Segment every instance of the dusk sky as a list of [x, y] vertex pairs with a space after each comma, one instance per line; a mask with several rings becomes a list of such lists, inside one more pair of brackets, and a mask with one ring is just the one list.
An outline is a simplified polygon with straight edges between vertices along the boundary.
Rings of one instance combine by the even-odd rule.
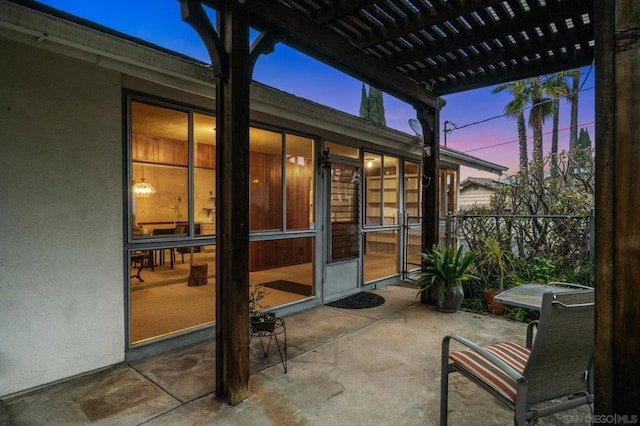
[[[193, 29], [181, 20], [179, 3], [175, 0], [43, 0], [42, 3], [206, 62], [210, 60], [202, 42]], [[504, 107], [511, 99], [507, 93], [492, 95], [490, 87], [443, 97], [447, 103], [441, 111], [441, 131], [446, 119], [461, 128], [453, 131], [447, 135], [447, 146], [483, 159], [509, 167], [508, 175], [518, 171], [518, 150], [516, 122], [505, 117], [493, 118], [503, 114]], [[275, 52], [259, 58], [253, 75], [254, 80], [292, 94], [358, 116], [362, 82], [329, 67], [282, 44], [277, 44]], [[585, 66], [581, 72], [582, 88], [579, 98], [579, 127], [584, 127], [594, 140], [594, 71]], [[415, 110], [409, 105], [385, 94], [384, 103], [387, 126], [412, 134], [407, 120], [416, 116]], [[559, 145], [559, 150], [568, 149], [570, 107], [568, 102], [561, 101]], [[549, 152], [551, 143], [551, 118], [545, 124], [544, 149], [545, 155]], [[461, 179], [471, 176], [496, 177], [490, 174], [462, 167]], [[531, 141], [529, 137], [529, 156], [531, 156]]]

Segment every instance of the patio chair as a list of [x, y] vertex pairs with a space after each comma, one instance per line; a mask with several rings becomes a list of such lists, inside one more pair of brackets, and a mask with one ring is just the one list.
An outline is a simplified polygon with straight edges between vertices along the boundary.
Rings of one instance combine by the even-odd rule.
[[[448, 335], [443, 339], [442, 354], [440, 425], [447, 425], [448, 379], [450, 373], [457, 372], [468, 378], [490, 393], [514, 411], [514, 424], [520, 426], [538, 418], [586, 404], [593, 410], [593, 390], [591, 374], [594, 350], [594, 294], [592, 290], [577, 290], [577, 292], [553, 295], [550, 291], [543, 294], [541, 311], [535, 340], [531, 337], [534, 327], [528, 327], [527, 338], [530, 348], [514, 342], [504, 342], [482, 347], [460, 336]], [[463, 351], [449, 352], [451, 339], [467, 347]]]

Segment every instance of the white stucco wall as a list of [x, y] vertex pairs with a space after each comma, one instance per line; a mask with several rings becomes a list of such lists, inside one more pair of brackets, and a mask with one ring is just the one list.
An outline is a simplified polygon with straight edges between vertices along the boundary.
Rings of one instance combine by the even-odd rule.
[[0, 38], [0, 144], [0, 308], [0, 397], [122, 361], [124, 357], [124, 311], [122, 223], [122, 149], [121, 78], [119, 73], [104, 70], [91, 64], [16, 43]]

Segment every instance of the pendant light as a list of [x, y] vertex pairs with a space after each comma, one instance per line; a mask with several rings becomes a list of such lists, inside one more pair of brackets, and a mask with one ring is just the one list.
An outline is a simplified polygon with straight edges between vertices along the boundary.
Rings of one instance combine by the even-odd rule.
[[156, 192], [153, 186], [145, 181], [144, 174], [144, 167], [142, 167], [142, 176], [140, 182], [136, 183], [134, 182], [132, 189], [136, 197], [148, 197], [152, 194]]

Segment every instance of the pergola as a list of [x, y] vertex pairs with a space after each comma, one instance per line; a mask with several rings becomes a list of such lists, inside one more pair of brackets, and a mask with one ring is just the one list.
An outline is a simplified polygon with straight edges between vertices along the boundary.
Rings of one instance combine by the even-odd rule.
[[[439, 147], [439, 110], [444, 106], [443, 95], [588, 65], [595, 61], [596, 75], [596, 356], [595, 363], [596, 413], [603, 414], [633, 414], [640, 399], [640, 331], [640, 202], [640, 185], [633, 172], [640, 167], [640, 126], [637, 119], [640, 100], [637, 76], [640, 3], [634, 0], [204, 0], [181, 0], [183, 20], [196, 30], [207, 47], [218, 80], [216, 102], [217, 126], [217, 226], [216, 395], [234, 404], [249, 394], [248, 308], [247, 303], [249, 230], [248, 226], [249, 88], [253, 66], [259, 55], [271, 52], [276, 42], [284, 43], [412, 105], [424, 130], [423, 171], [425, 178], [423, 197], [423, 247], [430, 247], [438, 238], [438, 186], [427, 182], [437, 182]], [[212, 25], [202, 5], [216, 9], [217, 23]], [[250, 46], [250, 27], [261, 32]]]

